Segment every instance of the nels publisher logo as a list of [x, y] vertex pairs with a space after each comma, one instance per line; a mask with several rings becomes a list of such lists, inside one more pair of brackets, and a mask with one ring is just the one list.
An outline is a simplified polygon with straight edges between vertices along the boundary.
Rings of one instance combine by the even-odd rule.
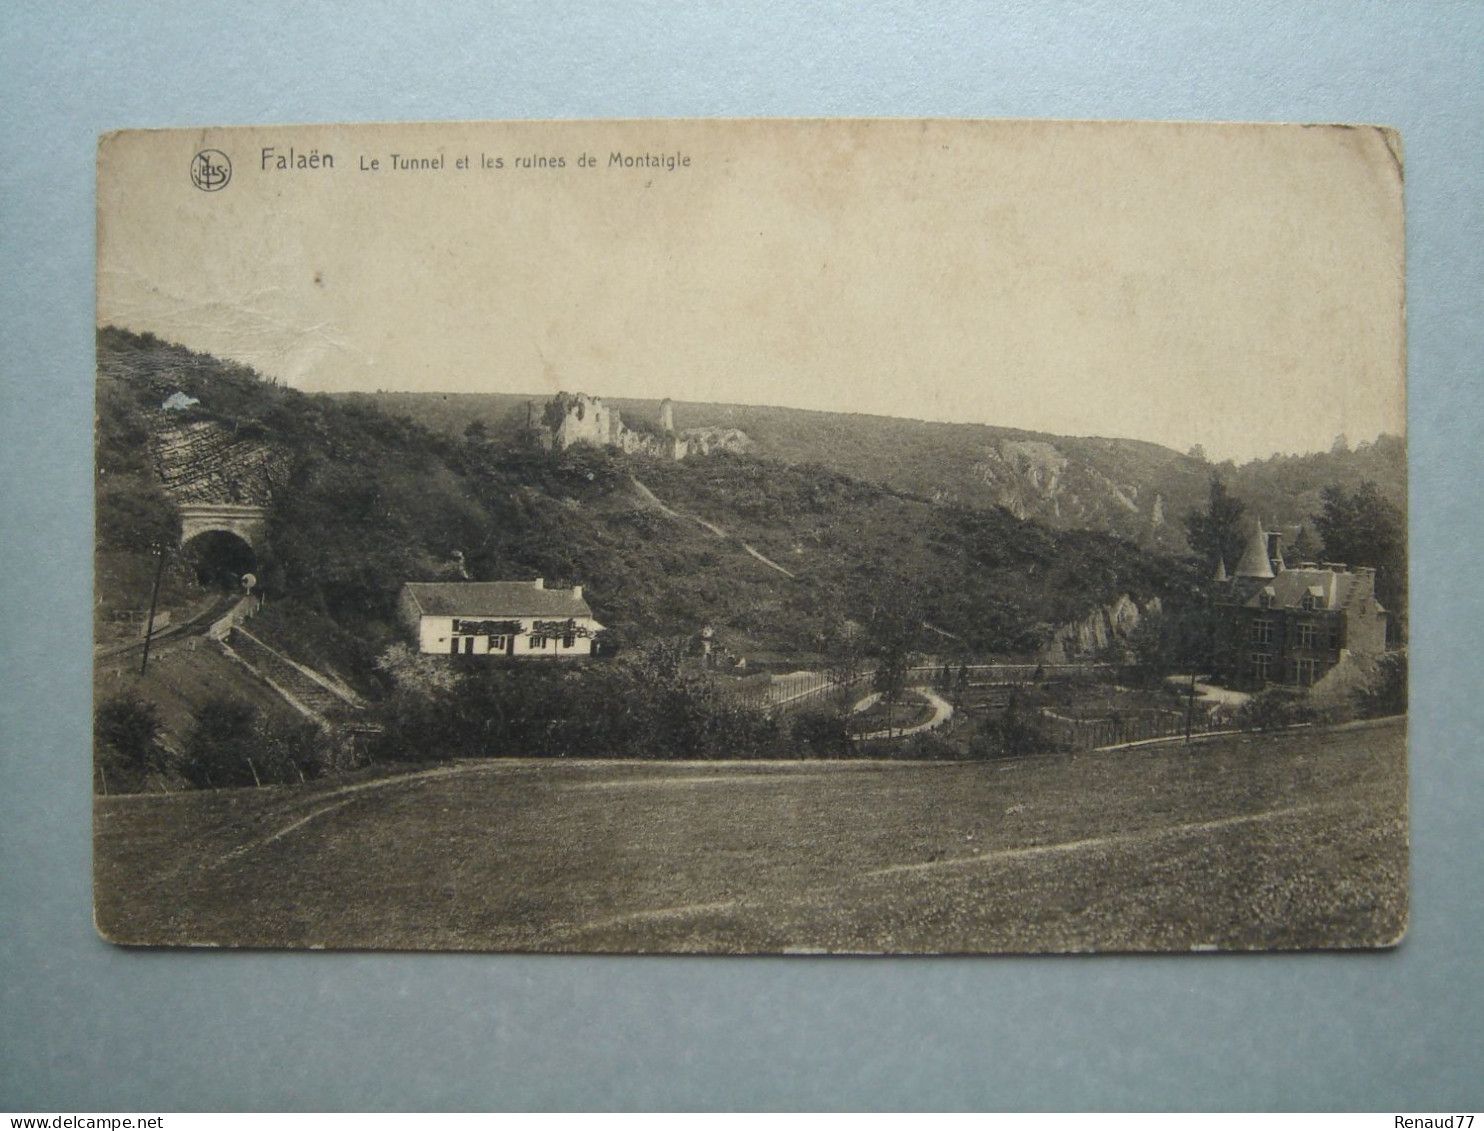
[[215, 192], [225, 188], [231, 179], [232, 169], [230, 160], [227, 155], [216, 149], [205, 149], [194, 155], [190, 167], [191, 182], [200, 190], [208, 192]]

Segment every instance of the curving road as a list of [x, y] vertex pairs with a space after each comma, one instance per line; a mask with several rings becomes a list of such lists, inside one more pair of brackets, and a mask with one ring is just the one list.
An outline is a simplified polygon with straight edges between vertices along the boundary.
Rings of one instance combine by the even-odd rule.
[[[924, 723], [903, 729], [893, 728], [870, 732], [860, 736], [861, 741], [895, 737], [905, 737], [935, 729], [953, 716], [953, 706], [930, 688], [916, 687], [911, 690], [927, 699], [933, 709], [933, 715]], [[854, 712], [864, 711], [879, 699], [879, 693], [872, 693], [855, 706]]]

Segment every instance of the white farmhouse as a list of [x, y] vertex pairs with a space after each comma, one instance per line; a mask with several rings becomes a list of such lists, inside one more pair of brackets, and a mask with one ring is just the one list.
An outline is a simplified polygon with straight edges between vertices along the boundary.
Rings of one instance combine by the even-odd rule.
[[415, 634], [421, 653], [563, 658], [592, 655], [594, 635], [603, 628], [594, 618], [579, 585], [568, 589], [548, 589], [539, 577], [533, 581], [405, 583], [399, 598], [399, 613], [405, 625]]

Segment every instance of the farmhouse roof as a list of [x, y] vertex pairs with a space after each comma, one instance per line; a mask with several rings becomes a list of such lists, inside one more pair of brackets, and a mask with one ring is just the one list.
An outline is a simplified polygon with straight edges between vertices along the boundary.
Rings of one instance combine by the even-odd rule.
[[582, 596], [581, 586], [570, 589], [546, 589], [541, 578], [534, 581], [460, 582], [406, 583], [405, 588], [421, 615], [473, 617], [514, 617], [525, 616], [555, 618], [591, 617], [592, 611]]

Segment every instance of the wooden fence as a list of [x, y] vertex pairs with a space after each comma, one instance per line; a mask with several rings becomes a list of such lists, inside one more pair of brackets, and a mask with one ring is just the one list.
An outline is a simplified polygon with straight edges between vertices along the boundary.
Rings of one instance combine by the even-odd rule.
[[1025, 685], [1049, 679], [1091, 678], [1115, 669], [1113, 664], [1051, 664], [1025, 663], [977, 664], [963, 665], [947, 662], [917, 665], [909, 669], [909, 684], [917, 685], [938, 686], [945, 678], [956, 684], [961, 672], [966, 673], [970, 686]]
[[[1184, 736], [1187, 722], [1184, 712], [1163, 712], [1094, 719], [1075, 719], [1043, 711], [1042, 718], [1058, 741], [1078, 750], [1086, 750], [1146, 740]], [[1190, 721], [1190, 734], [1201, 735], [1230, 728], [1230, 722], [1217, 719], [1199, 710]]]
[[[1105, 664], [991, 664], [959, 665], [949, 664], [918, 664], [907, 670], [907, 685], [938, 688], [947, 680], [951, 689], [964, 674], [972, 687], [1029, 685], [1045, 679], [1092, 678], [1113, 668]], [[838, 675], [822, 671], [802, 671], [772, 676], [767, 683], [750, 681], [735, 690], [739, 699], [755, 709], [767, 711], [803, 708], [845, 688]], [[859, 695], [868, 694], [874, 672], [868, 669], [847, 682], [850, 692]]]

